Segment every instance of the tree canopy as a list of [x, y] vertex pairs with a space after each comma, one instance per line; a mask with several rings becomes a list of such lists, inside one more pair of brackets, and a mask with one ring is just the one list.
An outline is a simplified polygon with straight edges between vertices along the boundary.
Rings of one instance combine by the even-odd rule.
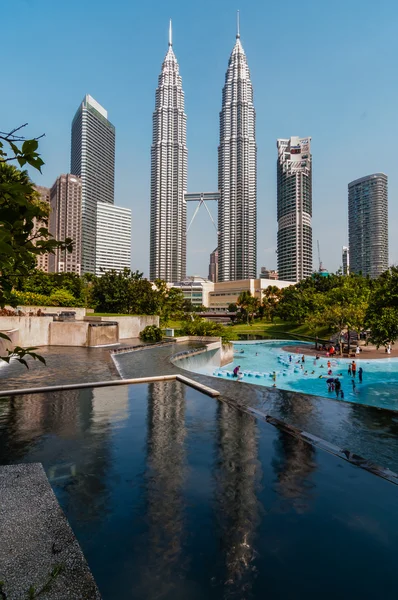
[[[54, 240], [48, 231], [48, 205], [44, 205], [34, 188], [27, 172], [18, 169], [13, 162], [22, 167], [27, 164], [39, 170], [44, 163], [38, 152], [38, 139], [27, 140], [20, 135], [21, 126], [8, 133], [0, 132], [0, 307], [4, 308], [7, 303], [16, 306], [17, 302], [10, 294], [17, 281], [33, 272], [37, 255], [54, 252], [56, 247], [72, 249], [72, 240], [68, 239], [61, 242]], [[15, 348], [10, 352], [25, 365], [24, 356], [29, 355], [37, 358], [32, 349]], [[42, 224], [35, 234], [35, 223]], [[5, 335], [1, 334], [2, 339], [9, 339]], [[2, 359], [10, 360], [7, 356]]]
[[366, 325], [370, 330], [370, 339], [377, 347], [394, 342], [398, 337], [398, 267], [394, 266], [382, 274], [374, 283], [366, 312], [365, 321]]

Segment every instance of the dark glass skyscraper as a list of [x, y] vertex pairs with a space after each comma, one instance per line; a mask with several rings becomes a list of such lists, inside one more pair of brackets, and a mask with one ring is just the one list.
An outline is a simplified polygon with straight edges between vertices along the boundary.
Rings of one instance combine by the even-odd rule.
[[247, 59], [241, 43], [238, 23], [236, 42], [230, 57], [222, 95], [222, 107], [220, 115], [220, 142], [218, 150], [218, 176], [220, 197], [218, 214], [219, 232], [218, 252], [219, 256], [219, 269], [218, 278], [219, 282], [252, 278], [257, 276], [257, 259], [256, 236], [257, 218], [256, 214], [257, 204], [257, 175], [255, 127], [255, 111], [253, 101], [253, 89]]
[[278, 229], [277, 240], [278, 262], [278, 276], [280, 280], [296, 282], [311, 275], [313, 270], [312, 257], [312, 159], [310, 146], [312, 138], [304, 138], [292, 137], [288, 139], [277, 139], [278, 152], [277, 169], [277, 209]]
[[106, 110], [90, 96], [86, 95], [78, 109], [72, 123], [71, 156], [71, 174], [80, 176], [82, 185], [82, 273], [95, 273], [97, 204], [99, 202], [114, 203], [115, 136], [115, 129], [108, 119]]
[[348, 204], [349, 240], [350, 272], [376, 278], [389, 267], [388, 244], [388, 176], [380, 172], [356, 180], [348, 184]]

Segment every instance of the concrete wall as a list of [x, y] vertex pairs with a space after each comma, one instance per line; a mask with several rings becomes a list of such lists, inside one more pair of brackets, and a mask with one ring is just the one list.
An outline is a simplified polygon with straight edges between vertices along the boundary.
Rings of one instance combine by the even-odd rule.
[[85, 321], [75, 322], [59, 322], [55, 321], [50, 324], [49, 346], [70, 346], [91, 347], [115, 344], [118, 344], [118, 325], [112, 323], [108, 324], [94, 323], [90, 323]]
[[[31, 312], [37, 314], [37, 311], [40, 309], [42, 313], [60, 314], [60, 313], [65, 311], [70, 312], [72, 311], [76, 313], [76, 319], [80, 320], [84, 318], [86, 314], [86, 308], [78, 307], [69, 307], [47, 306], [25, 306], [19, 305], [18, 308], [27, 315]], [[16, 307], [5, 307], [11, 310], [16, 310]]]
[[92, 347], [99, 346], [118, 344], [119, 340], [119, 325], [116, 323], [102, 323], [99, 325], [88, 323], [88, 346]]
[[233, 362], [233, 346], [232, 342], [227, 344], [222, 344], [220, 354], [220, 366], [224, 366]]
[[17, 329], [12, 330], [2, 330], [1, 333], [3, 333], [9, 337], [11, 341], [5, 340], [0, 337], [0, 356], [7, 356], [7, 350], [19, 345], [19, 333]]
[[[105, 317], [86, 317], [83, 321], [54, 322], [51, 316], [27, 316], [21, 317], [17, 316], [9, 317], [0, 315], [0, 331], [18, 330], [14, 335], [17, 342], [13, 345], [19, 345], [23, 347], [34, 346], [58, 345], [63, 346], [93, 346], [119, 343], [119, 339], [138, 338], [140, 332], [148, 325], [159, 325], [159, 316]], [[89, 329], [90, 321], [93, 325], [102, 323], [104, 327], [99, 327], [97, 331], [92, 331], [89, 338]], [[111, 322], [118, 325], [107, 325]], [[53, 307], [47, 307], [49, 311]]]
[[82, 321], [80, 322], [59, 322], [53, 321], [50, 325], [49, 345], [54, 346], [88, 346], [88, 324]]
[[151, 325], [159, 326], [159, 316], [153, 315], [143, 315], [141, 316], [127, 316], [105, 317], [98, 317], [86, 316], [84, 321], [103, 322], [117, 322], [119, 326], [119, 339], [121, 340], [131, 338], [138, 338], [140, 333], [146, 326]]
[[14, 317], [0, 316], [0, 331], [18, 329], [18, 344], [23, 347], [30, 346], [39, 346], [48, 345], [49, 341], [49, 327], [52, 322], [52, 317]]

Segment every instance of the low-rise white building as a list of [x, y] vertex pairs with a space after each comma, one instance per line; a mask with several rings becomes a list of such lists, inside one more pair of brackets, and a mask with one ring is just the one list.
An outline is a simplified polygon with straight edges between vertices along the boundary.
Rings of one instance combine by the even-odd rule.
[[213, 290], [215, 284], [209, 280], [196, 275], [192, 277], [187, 277], [184, 281], [173, 283], [168, 285], [175, 288], [180, 289], [183, 293], [185, 300], [190, 300], [193, 305], [208, 307], [209, 305], [209, 295]]
[[131, 268], [131, 209], [120, 207], [104, 202], [97, 202], [96, 248], [96, 275], [100, 276], [106, 271], [112, 270], [121, 271], [125, 268]]
[[263, 301], [263, 291], [270, 286], [274, 286], [280, 289], [296, 284], [293, 282], [269, 279], [257, 278], [259, 279], [249, 279], [215, 283], [213, 291], [209, 292], [209, 302], [207, 306], [210, 310], [215, 311], [225, 312], [230, 304], [236, 304], [239, 296], [244, 291], [248, 291], [259, 300]]

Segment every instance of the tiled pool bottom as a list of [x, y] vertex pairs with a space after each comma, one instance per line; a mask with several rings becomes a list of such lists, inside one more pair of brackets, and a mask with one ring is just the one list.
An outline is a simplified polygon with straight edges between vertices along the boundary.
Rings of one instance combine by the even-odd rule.
[[[302, 341], [274, 341], [234, 343], [234, 362], [221, 369], [215, 369], [213, 365], [203, 363], [200, 356], [189, 359], [188, 370], [217, 377], [231, 378], [234, 367], [240, 366], [244, 382], [269, 387], [275, 386], [280, 389], [336, 399], [336, 393], [329, 390], [327, 384], [329, 364], [332, 372], [330, 377], [339, 378], [344, 395], [344, 401], [398, 411], [398, 358], [377, 359], [371, 360], [362, 357], [356, 358], [357, 368], [363, 367], [363, 382], [359, 381], [358, 372], [355, 379], [348, 375], [348, 365], [354, 360], [336, 357], [328, 359], [323, 352], [318, 360], [310, 356], [305, 356], [305, 362], [300, 361], [308, 344]], [[298, 346], [302, 348], [300, 354], [296, 351]], [[292, 351], [287, 350], [292, 346]]]
[[169, 599], [178, 600], [264, 598], [396, 598], [395, 558], [398, 550], [398, 487], [318, 449], [250, 416], [175, 382], [30, 395], [0, 400], [0, 463], [41, 462], [85, 553], [104, 599]]

